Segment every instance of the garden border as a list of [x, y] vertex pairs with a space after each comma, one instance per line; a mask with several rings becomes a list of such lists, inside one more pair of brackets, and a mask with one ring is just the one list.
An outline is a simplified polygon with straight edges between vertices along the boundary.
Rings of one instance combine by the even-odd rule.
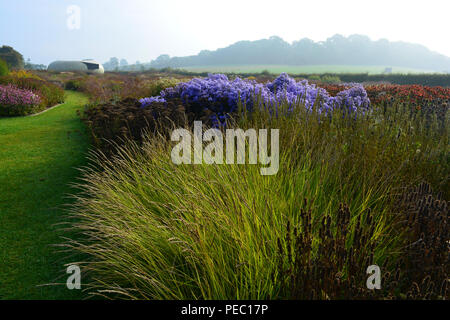
[[33, 114], [27, 115], [24, 117], [30, 117], [37, 116], [46, 112], [50, 110], [60, 106], [66, 103], [61, 103], [56, 105], [55, 105], [40, 112]]

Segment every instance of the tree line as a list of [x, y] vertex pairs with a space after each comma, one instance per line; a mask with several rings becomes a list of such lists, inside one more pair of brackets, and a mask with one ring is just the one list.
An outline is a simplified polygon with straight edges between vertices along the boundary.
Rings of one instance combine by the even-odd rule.
[[296, 41], [291, 44], [277, 36], [255, 41], [239, 41], [227, 47], [213, 51], [203, 50], [198, 55], [182, 57], [171, 57], [165, 54], [150, 62], [149, 68], [178, 68], [194, 66], [247, 65], [268, 65], [272, 64], [283, 65], [373, 65], [404, 67], [422, 69], [439, 72], [450, 72], [450, 58], [431, 51], [422, 45], [403, 42], [391, 42], [385, 39], [381, 39], [373, 42], [369, 37], [361, 35], [352, 35], [347, 37], [337, 34], [324, 41], [316, 42], [307, 38]]

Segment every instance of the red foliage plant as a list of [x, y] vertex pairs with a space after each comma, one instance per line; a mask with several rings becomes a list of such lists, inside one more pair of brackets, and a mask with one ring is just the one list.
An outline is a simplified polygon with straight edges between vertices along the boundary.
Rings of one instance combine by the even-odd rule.
[[[393, 99], [400, 99], [403, 101], [419, 105], [424, 103], [428, 103], [437, 100], [446, 100], [450, 99], [450, 88], [438, 87], [431, 87], [419, 85], [405, 85], [383, 84], [377, 84], [373, 85], [368, 85], [364, 86], [370, 99], [373, 104], [378, 104], [390, 101]], [[320, 84], [320, 86], [327, 90], [333, 96], [342, 90], [347, 85], [343, 84]]]

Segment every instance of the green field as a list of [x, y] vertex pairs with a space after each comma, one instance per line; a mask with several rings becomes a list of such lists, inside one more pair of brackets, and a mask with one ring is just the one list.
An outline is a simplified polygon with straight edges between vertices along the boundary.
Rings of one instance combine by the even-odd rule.
[[[264, 70], [268, 71], [271, 73], [278, 74], [284, 72], [292, 74], [311, 74], [334, 73], [358, 73], [381, 74], [385, 70], [386, 66], [361, 66], [329, 65], [316, 65], [300, 66], [278, 65], [228, 65], [226, 66], [206, 66], [184, 67], [182, 69], [193, 72], [212, 72], [235, 73], [258, 73]], [[432, 71], [400, 67], [392, 67], [392, 73], [432, 73]]]
[[45, 284], [60, 282], [65, 283], [66, 277], [64, 266], [65, 258], [53, 245], [61, 242], [61, 232], [55, 224], [61, 223], [64, 213], [64, 204], [68, 203], [66, 196], [73, 191], [69, 184], [75, 181], [78, 174], [77, 168], [86, 164], [86, 154], [89, 145], [84, 126], [77, 113], [87, 101], [86, 97], [78, 93], [66, 92], [66, 103], [37, 116], [0, 119], [0, 284], [0, 299], [68, 299], [80, 297], [80, 292], [68, 290], [65, 285], [57, 286], [49, 286]]

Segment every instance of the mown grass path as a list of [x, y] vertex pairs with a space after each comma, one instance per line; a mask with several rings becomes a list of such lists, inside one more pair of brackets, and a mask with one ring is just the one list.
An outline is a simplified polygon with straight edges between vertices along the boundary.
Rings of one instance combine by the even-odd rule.
[[81, 297], [78, 290], [69, 290], [64, 286], [39, 286], [56, 282], [65, 282], [66, 276], [63, 264], [67, 262], [52, 244], [61, 243], [61, 232], [55, 224], [62, 222], [64, 214], [64, 205], [68, 202], [67, 195], [73, 192], [70, 185], [78, 175], [76, 168], [86, 164], [86, 154], [89, 146], [85, 128], [77, 113], [88, 100], [80, 93], [66, 92], [66, 103], [35, 117], [7, 118], [0, 118], [0, 299], [68, 299]]

